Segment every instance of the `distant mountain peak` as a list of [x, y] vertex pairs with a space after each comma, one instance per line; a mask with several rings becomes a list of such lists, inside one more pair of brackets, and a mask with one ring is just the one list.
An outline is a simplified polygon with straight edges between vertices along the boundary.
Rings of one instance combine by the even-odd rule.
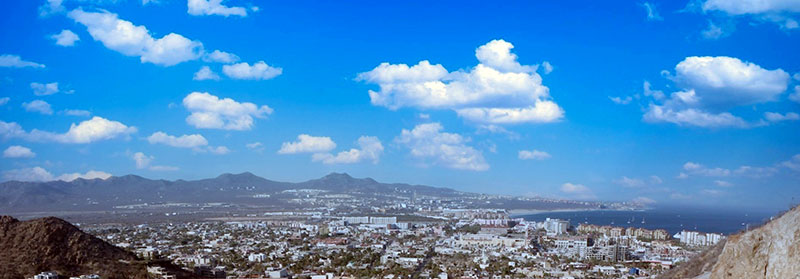
[[353, 177], [346, 173], [341, 173], [333, 172], [323, 177], [323, 179], [353, 179]]
[[248, 171], [236, 174], [228, 173], [224, 173], [218, 176], [217, 178], [261, 178]]

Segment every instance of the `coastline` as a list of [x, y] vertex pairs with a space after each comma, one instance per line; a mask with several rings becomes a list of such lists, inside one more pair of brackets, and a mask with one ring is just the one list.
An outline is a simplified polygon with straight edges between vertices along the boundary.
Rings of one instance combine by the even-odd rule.
[[518, 217], [526, 215], [530, 215], [546, 213], [567, 212], [580, 212], [601, 211], [605, 211], [610, 209], [583, 208], [578, 208], [574, 209], [517, 209], [509, 210], [509, 217]]

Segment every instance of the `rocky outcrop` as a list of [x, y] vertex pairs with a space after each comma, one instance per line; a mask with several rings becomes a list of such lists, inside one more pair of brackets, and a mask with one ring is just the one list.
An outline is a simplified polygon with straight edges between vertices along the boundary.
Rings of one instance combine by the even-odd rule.
[[44, 271], [55, 271], [64, 276], [74, 276], [86, 274], [97, 274], [104, 278], [147, 278], [145, 265], [132, 253], [112, 245], [82, 231], [66, 221], [53, 217], [43, 218], [27, 221], [19, 221], [9, 216], [0, 216], [0, 278], [6, 279], [27, 278]]
[[800, 279], [800, 206], [795, 208], [776, 218], [761, 227], [730, 236], [724, 244], [713, 247], [688, 263], [683, 264], [664, 274], [659, 278], [695, 278], [702, 279], [706, 278], [715, 279], [741, 278], [758, 279]]

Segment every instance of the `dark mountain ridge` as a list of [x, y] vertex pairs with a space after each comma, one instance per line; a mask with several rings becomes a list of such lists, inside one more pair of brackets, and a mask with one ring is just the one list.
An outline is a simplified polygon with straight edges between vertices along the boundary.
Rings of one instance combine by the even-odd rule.
[[167, 202], [176, 203], [196, 203], [253, 201], [252, 196], [258, 194], [275, 195], [285, 190], [314, 189], [326, 191], [336, 194], [367, 195], [408, 194], [415, 192], [420, 195], [445, 196], [457, 196], [463, 193], [450, 189], [418, 185], [381, 183], [369, 178], [354, 178], [345, 173], [332, 173], [321, 178], [297, 183], [272, 181], [247, 172], [237, 174], [226, 173], [213, 178], [194, 180], [155, 180], [133, 175], [116, 176], [105, 179], [78, 179], [71, 181], [26, 182], [12, 181], [0, 183], [0, 212], [21, 212], [55, 210], [79, 208], [83, 210], [107, 210], [120, 205]]

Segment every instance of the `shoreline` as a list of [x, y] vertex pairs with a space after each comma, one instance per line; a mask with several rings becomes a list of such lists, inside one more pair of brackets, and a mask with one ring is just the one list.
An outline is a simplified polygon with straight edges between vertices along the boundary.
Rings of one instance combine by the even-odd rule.
[[632, 209], [610, 209], [588, 208], [578, 208], [574, 209], [521, 209], [517, 209], [509, 210], [509, 217], [519, 217], [527, 215], [533, 215], [547, 213], [552, 213], [575, 212], [583, 212], [606, 211], [632, 211], [630, 212], [639, 211], [646, 211], [647, 209], [634, 210]]

